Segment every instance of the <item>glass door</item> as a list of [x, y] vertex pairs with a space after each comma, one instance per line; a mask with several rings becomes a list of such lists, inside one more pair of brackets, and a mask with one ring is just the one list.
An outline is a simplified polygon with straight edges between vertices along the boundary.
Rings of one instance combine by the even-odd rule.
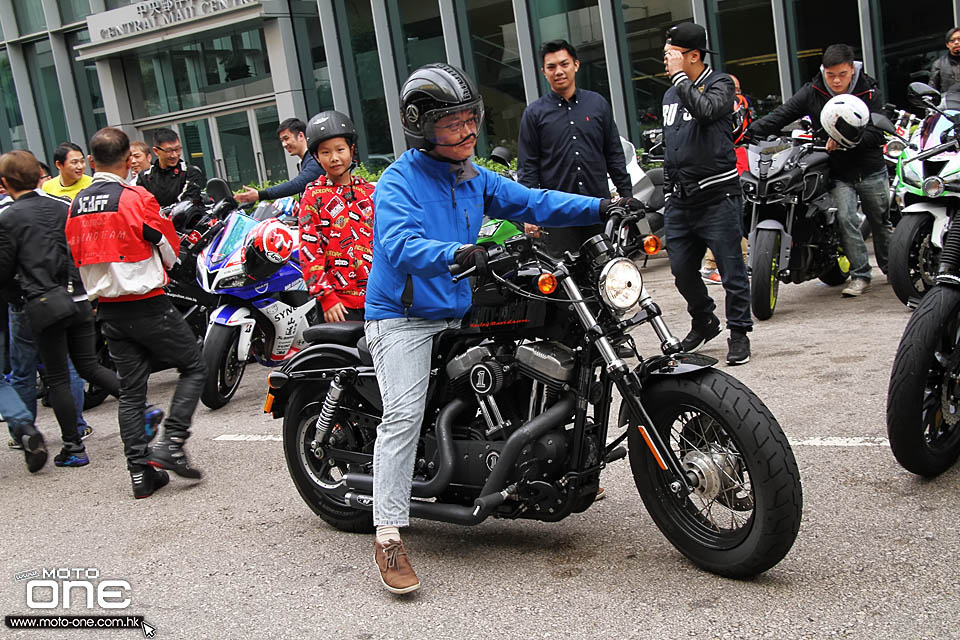
[[260, 172], [256, 159], [256, 151], [249, 124], [248, 111], [242, 111], [215, 117], [216, 130], [219, 138], [220, 156], [218, 163], [221, 175], [225, 179], [232, 189], [236, 190], [246, 185], [252, 185], [261, 181]]
[[219, 175], [215, 166], [215, 157], [209, 123], [207, 119], [194, 120], [196, 121], [185, 122], [180, 125], [184, 159], [189, 164], [196, 165], [204, 171], [205, 180]]
[[286, 161], [286, 153], [280, 143], [276, 132], [280, 122], [276, 106], [271, 106], [255, 109], [255, 119], [258, 132], [261, 151], [258, 155], [258, 159], [263, 179], [274, 182], [279, 181], [285, 181], [289, 178]]

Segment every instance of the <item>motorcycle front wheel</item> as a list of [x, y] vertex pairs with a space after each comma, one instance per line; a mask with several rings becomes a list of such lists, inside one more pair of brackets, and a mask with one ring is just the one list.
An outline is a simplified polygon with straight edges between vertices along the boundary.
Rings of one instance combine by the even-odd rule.
[[238, 388], [246, 366], [246, 358], [238, 358], [237, 351], [241, 328], [216, 324], [210, 328], [207, 338], [203, 344], [202, 355], [207, 372], [207, 378], [201, 394], [201, 402], [210, 409], [219, 409], [227, 404]]
[[802, 516], [802, 491], [798, 467], [787, 438], [772, 413], [753, 392], [737, 380], [712, 368], [684, 376], [668, 376], [648, 383], [641, 399], [661, 436], [686, 471], [698, 479], [695, 492], [678, 494], [671, 490], [672, 476], [659, 468], [626, 404], [621, 408], [620, 424], [629, 423], [628, 439], [630, 461], [637, 489], [650, 515], [662, 533], [682, 553], [700, 568], [725, 577], [742, 578], [753, 576], [770, 569], [785, 557], [796, 539]]
[[960, 455], [960, 290], [938, 285], [923, 298], [907, 324], [895, 357], [888, 390], [887, 409], [887, 430], [892, 452], [899, 463], [910, 472], [924, 476], [936, 476], [951, 467]]
[[905, 215], [891, 234], [888, 261], [888, 279], [895, 294], [905, 306], [911, 298], [922, 298], [933, 286], [939, 263], [940, 249], [932, 245], [933, 216], [925, 213]]
[[751, 276], [751, 304], [754, 315], [759, 320], [766, 320], [772, 317], [776, 305], [780, 281], [778, 277], [780, 266], [779, 262], [780, 252], [781, 235], [779, 231], [771, 229], [758, 229], [756, 233], [754, 250], [752, 255]]

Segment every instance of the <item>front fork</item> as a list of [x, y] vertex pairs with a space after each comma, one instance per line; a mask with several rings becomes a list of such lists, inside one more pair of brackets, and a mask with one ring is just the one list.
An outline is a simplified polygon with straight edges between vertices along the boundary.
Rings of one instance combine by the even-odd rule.
[[[638, 427], [647, 446], [661, 470], [670, 472], [673, 477], [669, 487], [679, 497], [695, 491], [694, 480], [683, 468], [680, 462], [666, 444], [640, 400], [643, 385], [636, 373], [632, 371], [603, 334], [598, 322], [586, 303], [576, 283], [568, 275], [562, 279], [562, 284], [577, 314], [588, 333], [598, 336], [595, 342], [606, 365], [606, 372], [617, 386], [624, 402], [628, 404], [632, 414], [639, 421]], [[644, 287], [639, 303], [651, 317], [650, 321], [661, 340], [663, 350], [665, 354], [680, 352], [680, 342], [670, 331]]]

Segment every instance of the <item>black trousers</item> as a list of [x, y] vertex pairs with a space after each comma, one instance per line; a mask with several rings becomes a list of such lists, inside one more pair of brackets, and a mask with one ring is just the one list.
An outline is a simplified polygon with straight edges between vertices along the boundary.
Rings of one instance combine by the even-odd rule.
[[49, 398], [61, 431], [61, 436], [65, 446], [71, 450], [81, 450], [82, 446], [77, 430], [77, 410], [70, 388], [70, 378], [68, 366], [68, 356], [73, 362], [80, 377], [105, 389], [116, 396], [119, 389], [118, 377], [114, 372], [99, 364], [96, 353], [96, 332], [90, 302], [76, 302], [76, 311], [73, 315], [50, 326], [39, 333], [35, 332], [37, 348], [45, 371], [45, 380], [49, 389]]
[[[168, 363], [177, 368], [180, 375], [164, 424], [164, 437], [188, 438], [190, 426], [206, 377], [205, 367], [193, 333], [178, 310], [168, 301], [163, 312], [150, 316], [120, 317], [115, 308], [110, 317], [101, 319], [101, 326], [120, 379], [118, 417], [128, 470], [141, 471], [148, 461], [148, 445], [144, 431], [144, 408], [147, 396], [147, 383], [152, 361]], [[110, 303], [117, 306], [125, 303]]]

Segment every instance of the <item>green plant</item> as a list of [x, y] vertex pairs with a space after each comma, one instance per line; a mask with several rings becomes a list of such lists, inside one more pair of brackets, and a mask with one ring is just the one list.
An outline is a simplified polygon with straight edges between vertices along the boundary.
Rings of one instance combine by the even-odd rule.
[[380, 178], [387, 167], [380, 168], [372, 170], [368, 169], [362, 162], [352, 172], [354, 175], [370, 182], [377, 182]]

